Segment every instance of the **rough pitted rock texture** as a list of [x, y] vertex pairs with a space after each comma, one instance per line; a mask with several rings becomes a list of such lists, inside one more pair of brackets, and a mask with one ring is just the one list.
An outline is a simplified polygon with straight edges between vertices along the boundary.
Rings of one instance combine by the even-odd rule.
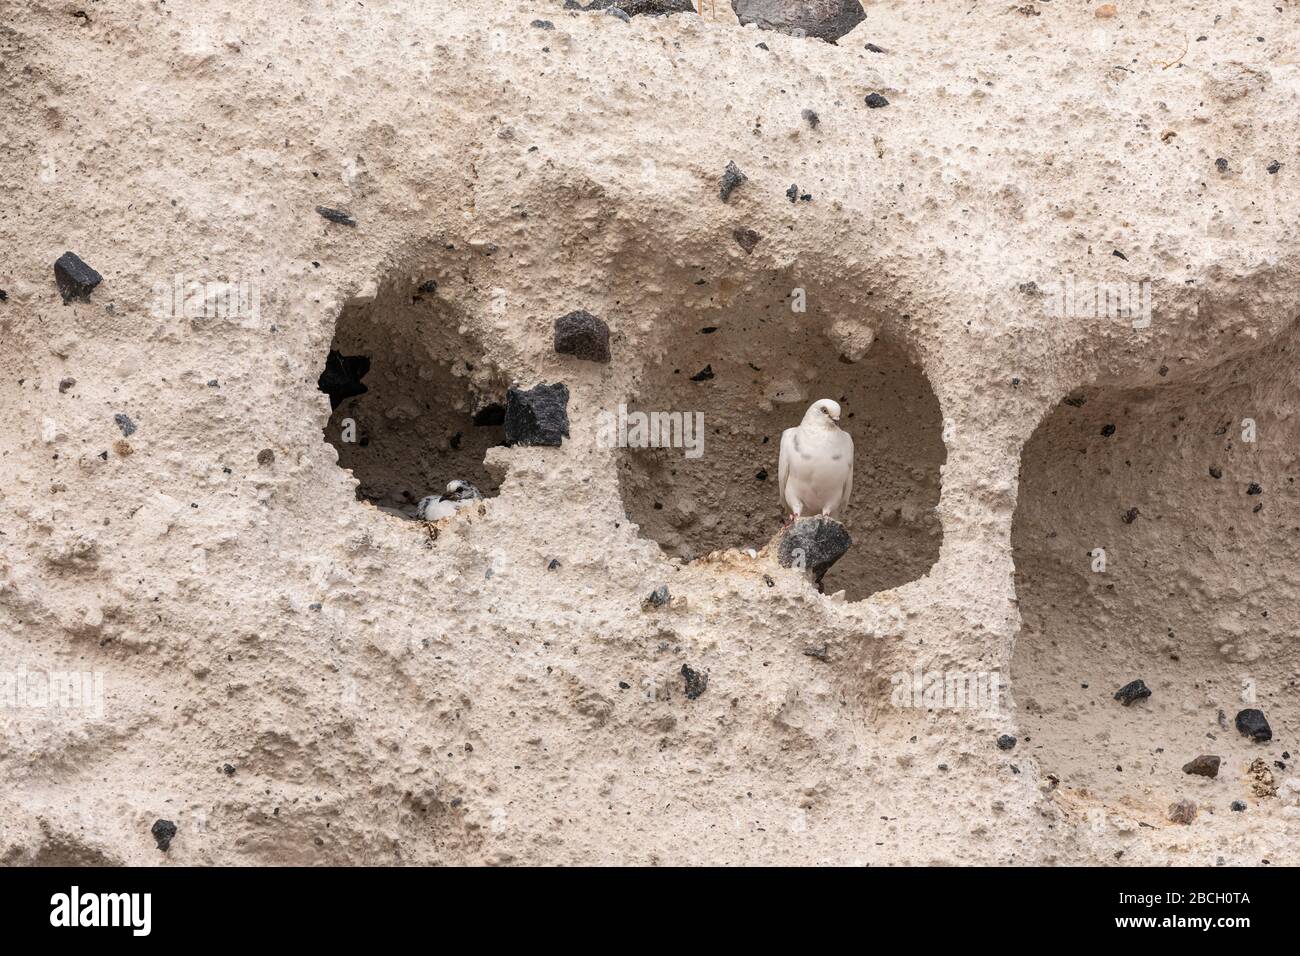
[[847, 34], [863, 21], [865, 15], [860, 0], [731, 0], [731, 6], [742, 24], [756, 23], [760, 28], [800, 36], [807, 36], [833, 42]]
[[[825, 863], [1296, 864], [1300, 845], [1275, 793], [1242, 767], [1296, 753], [1298, 438], [1296, 313], [1300, 126], [1289, 66], [1300, 28], [1270, 5], [1143, 4], [1100, 22], [1084, 4], [1054, 3], [954, 17], [951, 4], [873, 3], [861, 30], [889, 54], [739, 27], [723, 18], [571, 15], [554, 3], [285, 5], [219, 0], [206, 4], [94, 5], [89, 26], [57, 4], [32, 4], [0, 26], [2, 120], [20, 147], [0, 154], [7, 204], [0, 222], [0, 417], [8, 426], [0, 470], [0, 660], [29, 674], [100, 674], [101, 706], [0, 707], [0, 860], [9, 863]], [[856, 447], [851, 549], [816, 588], [761, 547], [779, 529], [775, 441], [819, 397], [840, 399]], [[705, 454], [676, 462], [595, 441], [602, 415], [637, 394], [653, 409], [705, 414]], [[514, 383], [567, 384], [571, 436], [559, 447], [504, 446], [501, 426], [474, 423]], [[1049, 285], [1066, 280], [1151, 283], [1149, 326], [1101, 313], [1048, 314]], [[1004, 678], [997, 723], [890, 691], [917, 671]], [[254, 282], [260, 308], [198, 319], [159, 313], [154, 294], [181, 274], [185, 283]], [[620, 345], [609, 366], [555, 355], [552, 322], [578, 303], [612, 323]], [[498, 493], [431, 530], [378, 508], [487, 476]], [[330, 351], [371, 358], [365, 393], [332, 408], [317, 384]], [[50, 264], [73, 247], [105, 277], [89, 300], [63, 304]], [[1212, 732], [1224, 767], [1213, 781], [1181, 772]], [[1274, 739], [1255, 743], [1231, 725], [1243, 705], [1267, 712]], [[1129, 708], [1110, 696], [1139, 673], [1157, 693]], [[1188, 827], [1164, 819], [1183, 795], [1205, 808]], [[718, 179], [730, 160], [749, 178], [722, 204]], [[178, 826], [165, 858], [148, 832], [158, 818]], [[709, 677], [708, 691], [687, 701], [682, 666]], [[673, 603], [643, 614], [640, 600], [666, 583]], [[323, 220], [316, 206], [347, 209], [355, 229]], [[732, 236], [738, 227], [765, 237], [748, 255]], [[112, 420], [120, 411], [141, 425], [128, 439]], [[816, 201], [786, 201], [793, 180]]]

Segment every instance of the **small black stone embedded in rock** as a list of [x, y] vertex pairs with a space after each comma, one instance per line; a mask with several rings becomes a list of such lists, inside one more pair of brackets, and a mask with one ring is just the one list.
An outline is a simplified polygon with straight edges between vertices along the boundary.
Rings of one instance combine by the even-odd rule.
[[355, 227], [358, 223], [350, 214], [345, 211], [328, 207], [321, 206], [317, 206], [316, 210], [318, 214], [330, 221], [344, 226]]
[[797, 201], [799, 194], [799, 189], [797, 184], [792, 184], [786, 191], [785, 195], [793, 205]]
[[1217, 776], [1222, 759], [1216, 755], [1200, 755], [1181, 767], [1184, 773], [1212, 778]]
[[880, 54], [886, 54], [887, 50], [873, 43], [867, 43], [864, 48], [869, 52]]
[[137, 427], [130, 417], [122, 413], [118, 413], [114, 415], [114, 420], [122, 432], [124, 437], [128, 437], [136, 431]]
[[820, 122], [818, 114], [811, 109], [806, 108], [801, 111], [801, 117], [809, 124], [810, 128], [815, 129], [819, 126]]
[[554, 24], [550, 21], [546, 20], [536, 19], [531, 22], [530, 27], [546, 30], [554, 30]]
[[1209, 473], [1214, 479], [1221, 479], [1223, 474], [1222, 470], [1217, 466], [1210, 466]]
[[669, 589], [666, 585], [659, 585], [643, 602], [643, 607], [663, 607], [669, 604], [671, 597]]
[[666, 16], [676, 13], [696, 13], [693, 0], [592, 0], [584, 9], [588, 12], [609, 8], [617, 8], [631, 17], [646, 15], [654, 17]]
[[1011, 735], [1004, 734], [999, 737], [996, 742], [999, 749], [1005, 751], [1013, 749], [1017, 742], [1017, 738]]
[[1262, 711], [1254, 708], [1248, 708], [1241, 711], [1236, 715], [1235, 722], [1236, 727], [1240, 733], [1258, 742], [1265, 742], [1272, 739], [1271, 729]]
[[733, 232], [733, 237], [745, 252], [747, 254], [751, 254], [754, 249], [761, 240], [762, 236], [754, 230], [749, 228], [736, 228]]
[[1276, 174], [1280, 169], [1282, 164], [1276, 160], [1272, 160], [1267, 167], [1267, 172], [1270, 174]]
[[1126, 524], [1132, 524], [1140, 514], [1139, 510], [1135, 507], [1128, 510], [1122, 517], [1122, 521]]
[[1109, 437], [1115, 434], [1116, 430], [1116, 426], [1114, 424], [1108, 423], [1101, 428], [1101, 435], [1105, 437]]
[[889, 104], [888, 100], [881, 94], [874, 92], [865, 96], [865, 102], [868, 107], [873, 109], [885, 107]]
[[1120, 701], [1127, 707], [1138, 700], [1149, 698], [1152, 694], [1151, 690], [1146, 686], [1143, 680], [1139, 679], [1126, 684], [1115, 693], [1113, 699]]
[[845, 527], [834, 519], [823, 516], [799, 518], [788, 528], [783, 531], [778, 546], [778, 560], [782, 567], [796, 566], [812, 571], [817, 581], [849, 550], [853, 542]]
[[1246, 810], [1247, 806], [1244, 801], [1238, 800], [1234, 800], [1230, 805], [1230, 809], [1234, 812], [1242, 812]]
[[694, 375], [690, 376], [690, 380], [698, 382], [714, 379], [715, 375], [709, 363], [705, 367]]
[[539, 384], [528, 390], [512, 387], [508, 390], [504, 425], [506, 445], [559, 447], [569, 435], [569, 423], [567, 413], [568, 387], [561, 383], [551, 384]]
[[694, 700], [700, 697], [708, 687], [708, 674], [696, 671], [687, 664], [683, 664], [680, 672], [684, 679], [684, 691], [687, 699]]
[[172, 841], [177, 833], [177, 826], [171, 821], [159, 819], [152, 825], [150, 832], [154, 836], [158, 849], [165, 852], [169, 850]]
[[1262, 487], [1257, 483], [1253, 482], [1249, 484], [1247, 491], [1247, 495], [1257, 495], [1262, 494]]
[[66, 251], [54, 264], [56, 284], [65, 305], [75, 300], [88, 302], [92, 292], [102, 280], [102, 276], [74, 253]]
[[1229, 168], [1229, 164], [1226, 158], [1221, 157], [1215, 160], [1215, 166], [1220, 173], [1226, 173]]
[[723, 202], [727, 202], [733, 191], [747, 180], [747, 176], [741, 172], [733, 161], [729, 161], [722, 177], [719, 195]]
[[624, 22], [630, 22], [630, 16], [625, 11], [618, 7], [611, 6], [605, 9], [606, 14], [611, 15]]
[[597, 317], [583, 310], [578, 310], [569, 313], [556, 320], [554, 327], [554, 348], [557, 353], [572, 355], [577, 358], [595, 362], [608, 363], [611, 359], [609, 344], [610, 331], [608, 325]]
[[360, 381], [370, 370], [370, 359], [365, 356], [343, 356], [339, 351], [331, 349], [327, 356], [325, 368], [318, 379], [318, 388], [330, 397], [331, 410], [337, 409], [340, 404], [347, 399], [367, 392], [369, 388]]

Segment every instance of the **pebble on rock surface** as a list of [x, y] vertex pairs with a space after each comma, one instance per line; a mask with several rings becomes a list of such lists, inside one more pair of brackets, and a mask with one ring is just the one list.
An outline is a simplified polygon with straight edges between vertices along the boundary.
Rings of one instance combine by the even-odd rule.
[[1113, 699], [1117, 700], [1128, 706], [1138, 700], [1149, 698], [1152, 694], [1151, 690], [1146, 686], [1143, 680], [1137, 679], [1121, 687], [1114, 695]]
[[708, 687], [708, 674], [696, 671], [687, 664], [683, 664], [680, 672], [684, 679], [684, 691], [687, 699], [694, 700], [700, 697]]
[[791, 526], [782, 532], [778, 546], [778, 560], [782, 567], [796, 566], [813, 572], [816, 580], [820, 581], [827, 572], [852, 546], [852, 538], [840, 522], [824, 516], [797, 519]]
[[358, 223], [350, 214], [345, 211], [329, 207], [321, 206], [316, 206], [317, 213], [331, 222], [350, 227], [355, 227]]
[[1265, 742], [1272, 739], [1271, 728], [1262, 711], [1254, 708], [1240, 710], [1235, 719], [1235, 726], [1240, 733], [1258, 742]]
[[1181, 767], [1184, 773], [1212, 778], [1217, 776], [1221, 762], [1221, 757], [1214, 755], [1200, 755]]
[[102, 276], [71, 251], [66, 251], [54, 264], [54, 272], [57, 286], [65, 306], [74, 300], [88, 302], [93, 291], [102, 281]]
[[152, 826], [150, 831], [154, 838], [158, 849], [164, 852], [168, 851], [172, 841], [177, 833], [177, 827], [171, 820], [158, 819]]
[[749, 228], [738, 228], [733, 231], [733, 237], [745, 252], [747, 254], [751, 254], [762, 238], [760, 234], [754, 230]]
[[504, 420], [506, 444], [512, 446], [539, 446], [560, 447], [563, 439], [569, 437], [569, 423], [567, 413], [568, 387], [561, 383], [551, 384], [539, 384], [528, 390], [511, 387], [508, 391]]
[[571, 355], [579, 359], [607, 364], [611, 359], [609, 343], [610, 333], [608, 325], [602, 320], [586, 311], [575, 310], [556, 320], [554, 328], [554, 348], [557, 353]]
[[1197, 806], [1195, 802], [1183, 797], [1169, 806], [1168, 818], [1171, 822], [1184, 825], [1190, 825], [1197, 816]]
[[719, 194], [722, 201], [727, 202], [735, 189], [747, 181], [748, 177], [739, 169], [733, 161], [729, 161], [722, 176]]

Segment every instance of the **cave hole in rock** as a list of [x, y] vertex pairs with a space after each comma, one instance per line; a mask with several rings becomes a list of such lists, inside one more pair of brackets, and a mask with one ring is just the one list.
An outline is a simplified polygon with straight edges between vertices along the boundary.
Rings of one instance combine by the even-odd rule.
[[669, 554], [689, 561], [723, 548], [761, 548], [780, 530], [783, 519], [777, 486], [781, 431], [799, 424], [807, 407], [820, 398], [832, 398], [842, 405], [840, 426], [854, 437], [854, 481], [850, 508], [841, 516], [854, 545], [823, 578], [825, 594], [843, 589], [852, 601], [924, 576], [938, 558], [943, 533], [936, 509], [940, 491], [940, 469], [946, 457], [939, 404], [922, 370], [897, 343], [880, 337], [858, 361], [850, 362], [827, 334], [826, 320], [813, 303], [822, 297], [809, 294], [807, 314], [792, 314], [787, 285], [778, 281], [756, 302], [752, 300], [718, 310], [700, 310], [698, 321], [675, 316], [683, 325], [662, 361], [643, 370], [636, 392], [626, 400], [627, 412], [702, 412], [704, 441], [698, 457], [689, 457], [683, 448], [620, 448], [619, 457], [620, 489], [628, 516]]
[[357, 497], [395, 514], [413, 518], [419, 501], [427, 495], [441, 495], [452, 480], [469, 481], [487, 498], [498, 493], [497, 482], [483, 464], [487, 448], [504, 443], [505, 382], [482, 362], [480, 347], [472, 335], [465, 334], [466, 316], [445, 294], [436, 277], [431, 274], [402, 275], [381, 284], [375, 297], [349, 300], [340, 313], [318, 386], [330, 396], [332, 411], [324, 431], [325, 439], [337, 449], [339, 464], [358, 479]]
[[[1256, 801], [1249, 765], [1259, 757], [1278, 782], [1294, 773], [1283, 751], [1300, 760], [1300, 456], [1300, 326], [1294, 326], [1271, 342], [1188, 377], [1150, 387], [1086, 388], [1068, 397], [1041, 423], [1024, 450], [1012, 537], [1021, 624], [1009, 673], [1025, 750], [1066, 789], [1092, 799], [1143, 808], [1162, 821], [1168, 805], [1184, 795], [1226, 814], [1232, 800]], [[1272, 729], [1273, 740], [1256, 744], [1236, 730], [1235, 715], [1250, 706], [1262, 710]], [[1189, 775], [1181, 768], [1202, 754], [1222, 757], [1217, 779]], [[1152, 695], [1126, 706], [1113, 698], [1119, 688], [1140, 678]]]

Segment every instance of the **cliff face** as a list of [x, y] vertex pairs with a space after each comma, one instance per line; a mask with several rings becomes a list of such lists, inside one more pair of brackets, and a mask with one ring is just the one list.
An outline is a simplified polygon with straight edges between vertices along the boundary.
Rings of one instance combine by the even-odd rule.
[[[872, 5], [838, 45], [738, 25], [732, 12], [621, 18], [548, 4], [282, 4], [173, 2], [81, 16], [36, 3], [0, 24], [4, 209], [0, 213], [0, 415], [8, 430], [0, 458], [1, 858], [17, 862], [634, 863], [1296, 862], [1291, 759], [1300, 718], [1296, 310], [1297, 40], [1294, 10], [1149, 3], [1100, 19], [1072, 4]], [[818, 589], [763, 548], [781, 523], [774, 480], [778, 434], [818, 397], [840, 400], [857, 447], [851, 551]], [[506, 446], [499, 416], [508, 388], [565, 383], [570, 434], [560, 447]], [[620, 447], [599, 432], [619, 408], [703, 416], [701, 451]], [[554, 320], [577, 309], [611, 329], [608, 365], [555, 353]], [[455, 477], [474, 481], [486, 497], [432, 528], [403, 515]], [[52, 265], [70, 250], [103, 278], [87, 296], [62, 298]], [[331, 350], [357, 364], [336, 409], [317, 386]], [[1273, 739], [1251, 742], [1233, 725], [1240, 709], [1262, 709]], [[1168, 805], [1186, 796], [1201, 808], [1190, 826], [1168, 821]], [[1223, 758], [1215, 779], [1181, 771], [1201, 753]], [[1153, 693], [1126, 707], [1111, 695], [1136, 678]], [[165, 855], [149, 831], [160, 818], [178, 826]]]

